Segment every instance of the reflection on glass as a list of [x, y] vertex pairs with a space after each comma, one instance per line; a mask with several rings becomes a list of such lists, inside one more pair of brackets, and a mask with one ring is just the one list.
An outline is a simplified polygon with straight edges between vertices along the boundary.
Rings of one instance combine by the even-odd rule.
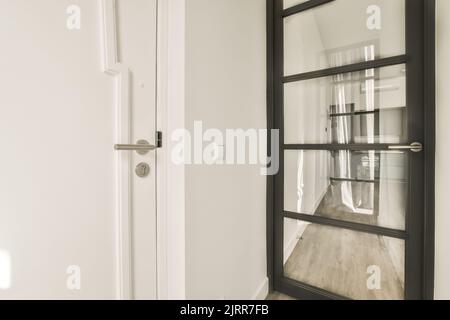
[[401, 230], [405, 230], [405, 218], [408, 184], [407, 180], [408, 166], [408, 154], [396, 151], [388, 152], [367, 151], [363, 152], [345, 151], [285, 151], [284, 204], [285, 211], [320, 216], [340, 220]]
[[404, 143], [408, 142], [407, 121], [405, 64], [377, 69], [374, 69], [303, 81], [288, 83], [284, 85], [284, 104], [285, 144], [321, 144], [338, 143], [342, 144], [355, 143]]
[[[405, 0], [337, 0], [291, 16], [284, 19], [284, 51], [285, 75], [291, 75], [321, 69], [404, 54], [405, 50]], [[293, 1], [287, 1], [289, 7], [304, 1]]]
[[284, 275], [288, 278], [352, 299], [361, 300], [404, 300], [404, 273], [405, 265], [404, 258], [405, 244], [402, 240], [327, 226], [318, 225], [289, 219], [285, 219], [284, 226]]
[[310, 1], [311, 0], [284, 0], [284, 9], [286, 9], [302, 3]]

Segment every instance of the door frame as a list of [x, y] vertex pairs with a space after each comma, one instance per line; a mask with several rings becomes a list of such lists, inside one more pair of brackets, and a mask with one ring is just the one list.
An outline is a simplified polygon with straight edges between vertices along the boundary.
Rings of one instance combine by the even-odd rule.
[[186, 7], [185, 0], [158, 0], [158, 17], [157, 92], [157, 130], [162, 133], [162, 146], [157, 151], [157, 162], [156, 166], [157, 182], [156, 187], [157, 195], [157, 295], [159, 300], [186, 300], [185, 215], [185, 165], [176, 165], [171, 160], [171, 151], [174, 145], [170, 138], [170, 136], [174, 130], [185, 127], [185, 101], [184, 97], [185, 87], [185, 13]]
[[[315, 72], [308, 75], [310, 77], [355, 71], [415, 61], [408, 66], [407, 85], [408, 89], [407, 93], [409, 124], [411, 128], [410, 139], [423, 142], [425, 146], [424, 151], [411, 162], [410, 174], [413, 178], [411, 184], [415, 189], [410, 191], [416, 194], [421, 193], [424, 197], [413, 199], [409, 196], [407, 227], [404, 235], [407, 239], [405, 264], [409, 266], [405, 275], [405, 291], [407, 300], [421, 299], [428, 300], [434, 299], [435, 203], [435, 142], [436, 138], [435, 83], [435, 0], [406, 0], [406, 55]], [[267, 266], [271, 292], [275, 290], [301, 299], [345, 299], [344, 297], [288, 279], [283, 277], [282, 249], [283, 243], [283, 206], [282, 199], [284, 179], [284, 154], [285, 146], [280, 143], [280, 170], [278, 174], [267, 178]], [[283, 142], [283, 85], [284, 81], [283, 66], [283, 20], [285, 16], [313, 8], [336, 0], [310, 0], [287, 10], [283, 10], [283, 0], [267, 0], [267, 128], [280, 130], [280, 138]], [[424, 122], [416, 123], [412, 120], [423, 117]], [[268, 150], [271, 150], [271, 140], [269, 136], [268, 141]], [[412, 208], [419, 208], [413, 214]], [[345, 223], [344, 227], [353, 227]], [[301, 79], [300, 75], [295, 79]]]

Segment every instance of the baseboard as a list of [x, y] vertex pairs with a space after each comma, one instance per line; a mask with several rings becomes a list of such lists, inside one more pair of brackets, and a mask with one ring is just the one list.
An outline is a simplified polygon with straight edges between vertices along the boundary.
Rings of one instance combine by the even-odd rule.
[[269, 279], [266, 277], [261, 284], [252, 298], [252, 300], [265, 300], [267, 297], [269, 293]]
[[312, 212], [317, 213], [319, 207], [322, 202], [327, 194], [331, 187], [331, 185], [328, 185], [324, 190], [320, 196], [319, 196], [317, 201], [314, 206], [314, 208]]
[[283, 252], [284, 256], [283, 257], [283, 264], [286, 264], [287, 261], [293, 252], [304, 233], [309, 223], [303, 222], [301, 225], [299, 224], [296, 231], [294, 235], [289, 241]]
[[287, 244], [284, 250], [283, 255], [283, 263], [285, 264], [297, 245], [299, 240], [300, 227], [297, 227], [297, 230]]

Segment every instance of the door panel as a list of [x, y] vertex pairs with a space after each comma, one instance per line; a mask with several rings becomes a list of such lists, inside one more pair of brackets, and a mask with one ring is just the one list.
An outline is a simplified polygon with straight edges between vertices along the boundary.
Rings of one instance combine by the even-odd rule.
[[302, 3], [308, 2], [310, 0], [283, 0], [283, 5], [284, 9], [286, 9]]
[[360, 300], [404, 300], [404, 294], [405, 240], [392, 238], [345, 229], [293, 220], [285, 218], [285, 225], [292, 228], [291, 235], [287, 235], [287, 240], [298, 239], [295, 246], [289, 247], [289, 242], [285, 243], [287, 249], [285, 259], [284, 275], [289, 278], [309, 285], [321, 288], [348, 298]]
[[[336, 0], [300, 13], [289, 16], [284, 19], [284, 72], [285, 76], [354, 63], [405, 54], [405, 0]], [[301, 51], [301, 55], [295, 54]]]
[[[154, 171], [146, 181], [134, 178], [134, 164], [145, 160], [154, 168], [154, 154], [143, 157], [114, 151], [114, 144], [132, 141], [117, 141], [121, 131], [131, 129], [133, 136], [153, 141], [155, 126], [155, 95], [156, 1], [120, 1], [115, 17], [123, 19], [119, 25], [113, 20], [114, 31], [121, 35], [119, 62], [130, 66], [131, 82], [127, 83], [115, 73], [111, 76], [102, 72], [103, 56], [108, 55], [104, 30], [105, 20], [102, 3], [115, 7], [114, 1], [80, 0], [76, 2], [81, 10], [81, 30], [69, 30], [66, 24], [68, 7], [74, 2], [57, 0], [0, 0], [0, 37], [4, 43], [0, 65], [2, 71], [1, 88], [0, 144], [5, 148], [0, 161], [0, 245], [1, 262], [6, 260], [11, 270], [7, 275], [10, 285], [0, 289], [0, 299], [81, 299], [156, 298], [155, 202]], [[121, 86], [130, 87], [130, 105], [120, 105]], [[128, 16], [137, 14], [135, 21], [147, 30], [136, 33], [129, 24], [135, 22]], [[125, 284], [124, 265], [133, 266], [134, 276]], [[123, 235], [132, 237], [133, 254], [123, 255], [128, 250]], [[124, 168], [132, 184], [119, 179], [120, 168]], [[130, 215], [135, 229], [122, 223], [124, 215]], [[124, 287], [133, 283], [138, 284], [130, 290]], [[128, 121], [126, 110], [134, 115]], [[126, 187], [131, 193], [119, 193]], [[122, 211], [127, 205], [130, 211]]]
[[[130, 78], [129, 82], [131, 98], [130, 110], [131, 122], [130, 131], [131, 143], [135, 143], [143, 138], [152, 144], [156, 144], [156, 62], [157, 0], [116, 0], [118, 19], [117, 27], [118, 31], [119, 60], [129, 68]], [[156, 241], [148, 241], [149, 235], [155, 235], [156, 229], [155, 209], [156, 197], [156, 152], [150, 152], [144, 155], [133, 152], [125, 152], [124, 156], [130, 156], [132, 171], [140, 163], [144, 162], [151, 165], [150, 174], [147, 178], [140, 178], [135, 173], [131, 174], [132, 184], [132, 224], [133, 289], [134, 299], [154, 299], [156, 295]], [[127, 141], [121, 141], [118, 143], [127, 143]]]
[[393, 144], [404, 143], [408, 142], [408, 136], [406, 96], [406, 68], [404, 64], [377, 69], [370, 69], [362, 71], [296, 82], [292, 82], [284, 84], [284, 109], [285, 143], [289, 144], [356, 143], [389, 143]]
[[400, 230], [405, 230], [405, 223], [408, 188], [408, 169], [409, 157], [408, 153], [397, 151], [366, 151], [362, 152], [342, 151], [317, 151], [310, 150], [306, 151], [285, 151], [284, 202], [284, 211], [310, 215]]

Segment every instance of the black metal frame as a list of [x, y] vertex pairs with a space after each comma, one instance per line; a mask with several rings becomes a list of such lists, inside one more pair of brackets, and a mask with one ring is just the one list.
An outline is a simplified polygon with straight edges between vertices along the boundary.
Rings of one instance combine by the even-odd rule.
[[[434, 299], [434, 220], [435, 118], [435, 0], [406, 0], [406, 54], [388, 58], [288, 76], [284, 76], [283, 59], [283, 21], [285, 17], [337, 0], [311, 0], [288, 9], [283, 9], [283, 0], [267, 0], [267, 109], [268, 129], [280, 129], [280, 143], [279, 156], [280, 170], [278, 174], [267, 178], [267, 237], [268, 273], [270, 281], [270, 289], [303, 299], [347, 299], [338, 295], [283, 277], [283, 222], [285, 217], [387, 236], [406, 240], [406, 251], [405, 296], [407, 300]], [[337, 144], [321, 145], [284, 145], [283, 96], [283, 83], [303, 80], [393, 65], [407, 63], [407, 94], [409, 137], [412, 141], [423, 141], [425, 146], [424, 152], [412, 155], [409, 162], [410, 196], [407, 208], [406, 231], [401, 231], [320, 217], [289, 212], [285, 212], [283, 206], [284, 150], [387, 150], [389, 145], [383, 144], [368, 145], [359, 144], [341, 145]], [[271, 150], [271, 139], [268, 139], [268, 150]]]

